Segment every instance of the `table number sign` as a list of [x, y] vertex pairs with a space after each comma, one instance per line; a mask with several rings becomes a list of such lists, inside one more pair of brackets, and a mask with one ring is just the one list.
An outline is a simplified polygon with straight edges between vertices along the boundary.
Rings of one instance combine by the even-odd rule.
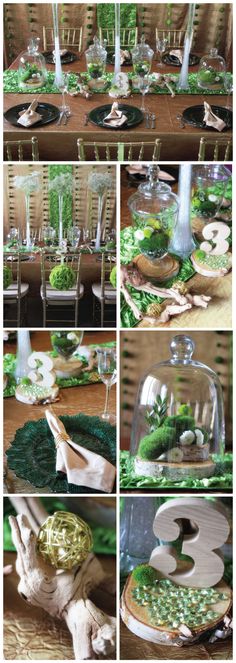
[[219, 256], [225, 254], [229, 249], [229, 242], [226, 241], [230, 234], [230, 228], [223, 222], [219, 221], [215, 221], [208, 224], [203, 228], [202, 234], [205, 239], [210, 241], [201, 242], [200, 249], [211, 255]]
[[56, 384], [56, 374], [53, 369], [54, 365], [52, 358], [44, 352], [37, 352], [35, 351], [29, 356], [28, 361], [29, 371], [27, 377], [23, 378], [17, 387], [15, 393], [16, 399], [27, 404], [46, 404], [55, 401], [59, 392], [59, 388]]
[[211, 277], [225, 276], [231, 268], [232, 264], [232, 259], [231, 254], [229, 251], [229, 241], [227, 241], [230, 235], [230, 229], [228, 225], [221, 221], [214, 221], [207, 224], [202, 230], [202, 234], [205, 241], [201, 242], [200, 247], [192, 253], [191, 259], [195, 269], [199, 273], [204, 276]]

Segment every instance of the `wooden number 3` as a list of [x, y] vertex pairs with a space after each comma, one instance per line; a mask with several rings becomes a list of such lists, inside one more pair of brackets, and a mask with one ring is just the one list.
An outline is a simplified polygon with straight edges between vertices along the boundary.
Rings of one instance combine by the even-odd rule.
[[33, 383], [37, 383], [39, 386], [44, 387], [51, 388], [55, 383], [56, 379], [56, 375], [53, 369], [53, 360], [49, 356], [42, 352], [38, 352], [34, 351], [30, 356], [28, 360], [28, 364], [30, 368], [34, 369], [29, 372], [28, 377]]
[[225, 223], [218, 221], [207, 224], [204, 228], [202, 232], [204, 239], [212, 241], [215, 245], [213, 248], [209, 241], [201, 242], [200, 249], [211, 255], [222, 255], [226, 253], [229, 249], [229, 244], [226, 240], [230, 234], [230, 229]]
[[198, 530], [193, 534], [184, 536], [181, 553], [190, 556], [194, 563], [191, 568], [180, 570], [178, 563], [178, 559], [175, 548], [169, 545], [161, 545], [155, 548], [151, 555], [149, 564], [159, 571], [165, 576], [178, 584], [188, 587], [208, 587], [213, 586], [221, 580], [224, 572], [224, 563], [219, 549], [229, 536], [229, 526], [225, 511], [221, 505], [209, 502], [201, 498], [181, 498], [166, 501], [158, 510], [154, 520], [153, 530], [156, 537], [163, 541], [170, 542], [176, 540], [181, 532], [180, 519], [187, 519], [193, 523]]

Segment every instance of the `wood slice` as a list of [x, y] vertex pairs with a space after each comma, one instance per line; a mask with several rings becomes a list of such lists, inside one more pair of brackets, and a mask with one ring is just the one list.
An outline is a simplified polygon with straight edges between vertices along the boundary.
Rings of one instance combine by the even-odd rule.
[[167, 281], [177, 275], [179, 271], [179, 263], [173, 256], [167, 255], [155, 263], [155, 261], [151, 261], [147, 259], [144, 255], [140, 254], [133, 259], [133, 261], [137, 266], [141, 273], [152, 283], [156, 284]]
[[46, 400], [49, 402], [51, 401], [53, 402], [57, 396], [59, 392], [59, 387], [56, 385], [52, 387], [41, 387], [35, 384], [31, 387], [22, 385], [17, 386], [15, 392], [15, 398], [22, 403], [32, 405], [36, 405]]
[[163, 461], [152, 461], [144, 460], [137, 456], [134, 462], [134, 466], [135, 474], [139, 476], [160, 477], [160, 476], [169, 478], [175, 480], [191, 477], [196, 478], [207, 478], [214, 475], [215, 469], [215, 465], [210, 457], [207, 461], [174, 463]]
[[56, 373], [57, 377], [66, 378], [75, 377], [79, 375], [83, 367], [83, 362], [79, 359], [72, 357], [66, 360], [59, 356], [60, 357], [53, 358], [53, 367]]
[[222, 580], [215, 586], [215, 589], [228, 595], [228, 599], [219, 602], [214, 605], [214, 610], [220, 615], [214, 620], [210, 621], [206, 624], [198, 626], [191, 627], [192, 637], [185, 641], [181, 640], [181, 632], [177, 629], [172, 629], [167, 626], [152, 626], [150, 622], [147, 608], [144, 606], [139, 606], [134, 600], [132, 596], [132, 592], [137, 586], [130, 574], [123, 591], [121, 601], [121, 616], [128, 629], [137, 636], [145, 640], [158, 644], [170, 646], [183, 646], [183, 644], [192, 644], [193, 641], [197, 641], [204, 631], [216, 627], [222, 620], [225, 614], [227, 614], [231, 606], [232, 600], [232, 594], [231, 590], [226, 583]]
[[222, 277], [226, 275], [230, 270], [232, 266], [231, 261], [231, 255], [227, 254], [229, 258], [229, 263], [228, 268], [214, 268], [214, 269], [207, 265], [199, 261], [196, 256], [196, 251], [194, 251], [191, 256], [191, 260], [196, 271], [197, 272], [203, 276], [209, 277], [211, 278], [218, 277]]
[[188, 446], [181, 445], [181, 450], [183, 454], [183, 461], [204, 461], [208, 460], [210, 447], [208, 443], [207, 443], [200, 446], [195, 445], [197, 444], [187, 445]]

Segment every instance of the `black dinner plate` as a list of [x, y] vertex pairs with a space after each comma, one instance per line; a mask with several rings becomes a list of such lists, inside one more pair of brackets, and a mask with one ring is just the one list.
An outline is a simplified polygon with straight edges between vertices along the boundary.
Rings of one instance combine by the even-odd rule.
[[119, 110], [123, 112], [127, 117], [127, 121], [120, 127], [114, 127], [104, 124], [104, 118], [108, 115], [111, 110], [111, 104], [107, 104], [96, 108], [91, 110], [89, 114], [89, 120], [93, 123], [99, 126], [107, 129], [118, 130], [122, 130], [133, 127], [139, 124], [143, 121], [143, 112], [139, 108], [127, 105], [122, 103], [123, 104], [119, 104]]
[[55, 106], [49, 103], [39, 102], [37, 106], [37, 112], [42, 115], [42, 119], [36, 123], [29, 127], [25, 127], [21, 125], [17, 122], [20, 112], [27, 109], [30, 105], [30, 102], [24, 102], [8, 109], [4, 114], [5, 119], [11, 124], [21, 129], [33, 129], [40, 126], [45, 125], [54, 121], [58, 119], [60, 114], [60, 110]]
[[[61, 57], [61, 64], [68, 64], [73, 62], [78, 59], [78, 58], [75, 53], [71, 51], [67, 51], [67, 53], [62, 56]], [[54, 59], [53, 51], [47, 51], [43, 53], [44, 56], [47, 64], [55, 64]]]
[[[115, 55], [114, 50], [113, 52], [109, 52], [107, 55], [107, 63], [109, 64], [113, 64], [114, 66], [115, 60]], [[131, 54], [129, 58], [130, 59], [125, 59], [121, 66], [131, 66], [132, 64], [132, 59]]]
[[[181, 67], [181, 63], [177, 57], [169, 53], [165, 53], [162, 57], [162, 62], [165, 64], [172, 66]], [[194, 66], [199, 64], [200, 59], [197, 55], [190, 53], [189, 60], [189, 66]]]
[[[204, 113], [205, 113], [203, 105], [195, 105], [197, 106], [192, 106], [185, 109], [182, 114], [183, 118], [186, 123], [201, 129], [212, 131], [218, 131], [213, 127], [207, 126], [203, 121]], [[225, 122], [227, 126], [223, 129], [223, 133], [224, 132], [232, 128], [232, 111], [226, 108], [219, 106], [212, 105], [211, 108], [214, 114]], [[222, 133], [221, 131], [217, 133]]]

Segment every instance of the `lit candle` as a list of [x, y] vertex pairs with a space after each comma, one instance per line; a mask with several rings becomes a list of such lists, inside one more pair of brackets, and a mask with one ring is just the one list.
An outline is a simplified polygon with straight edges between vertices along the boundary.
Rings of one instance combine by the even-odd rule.
[[115, 74], [114, 78], [116, 78], [116, 75], [120, 73], [120, 3], [115, 3], [115, 63], [114, 74]]
[[189, 57], [191, 51], [191, 47], [193, 34], [193, 26], [195, 11], [195, 4], [189, 4], [188, 20], [185, 39], [184, 44], [184, 49], [183, 60], [180, 74], [178, 82], [178, 89], [189, 89], [188, 77]]
[[63, 76], [61, 63], [60, 50], [59, 36], [58, 13], [58, 7], [57, 3], [52, 3], [53, 22], [54, 28], [54, 32], [55, 54], [55, 83], [56, 85], [60, 85], [62, 81]]
[[177, 223], [169, 246], [169, 252], [176, 254], [183, 259], [187, 257], [191, 254], [195, 247], [194, 239], [193, 239], [191, 227], [191, 175], [192, 168], [191, 164], [186, 163], [181, 165], [179, 171], [179, 185], [178, 189], [179, 203], [179, 210]]

